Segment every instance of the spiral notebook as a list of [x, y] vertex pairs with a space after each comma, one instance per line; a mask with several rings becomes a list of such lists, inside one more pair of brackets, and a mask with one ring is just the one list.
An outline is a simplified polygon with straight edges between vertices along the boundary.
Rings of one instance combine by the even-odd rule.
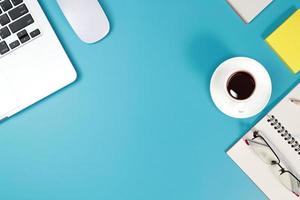
[[[273, 166], [267, 164], [247, 145], [245, 141], [250, 140], [253, 136], [253, 131], [258, 131], [272, 148], [280, 160], [280, 163], [294, 175], [299, 179], [300, 175], [300, 83], [276, 106], [241, 139], [230, 149], [227, 153], [232, 159], [252, 180], [265, 194], [269, 199], [282, 200], [299, 200], [299, 192], [292, 192], [284, 186], [277, 176], [277, 172], [273, 170]], [[297, 181], [298, 187], [300, 187], [300, 183]]]

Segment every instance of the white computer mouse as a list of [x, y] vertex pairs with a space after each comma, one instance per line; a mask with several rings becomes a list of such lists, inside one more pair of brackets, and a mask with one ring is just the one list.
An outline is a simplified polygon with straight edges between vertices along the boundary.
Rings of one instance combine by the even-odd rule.
[[110, 26], [107, 17], [99, 3], [98, 0], [57, 0], [59, 6], [70, 24], [74, 30], [81, 40], [87, 43], [94, 43], [104, 38], [109, 32]]

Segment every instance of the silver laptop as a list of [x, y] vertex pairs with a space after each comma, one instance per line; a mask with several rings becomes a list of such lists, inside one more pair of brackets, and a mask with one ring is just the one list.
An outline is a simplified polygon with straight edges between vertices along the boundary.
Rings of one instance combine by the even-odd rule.
[[69, 84], [76, 80], [76, 72], [67, 56], [37, 0], [0, 0], [0, 120], [11, 116]]

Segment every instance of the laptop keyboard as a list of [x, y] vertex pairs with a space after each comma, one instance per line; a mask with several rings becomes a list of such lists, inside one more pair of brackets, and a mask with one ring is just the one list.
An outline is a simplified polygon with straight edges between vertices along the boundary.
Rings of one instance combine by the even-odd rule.
[[24, 45], [28, 42], [42, 34], [37, 26], [31, 14], [24, 1], [25, 0], [0, 0], [0, 57], [1, 57], [10, 52]]

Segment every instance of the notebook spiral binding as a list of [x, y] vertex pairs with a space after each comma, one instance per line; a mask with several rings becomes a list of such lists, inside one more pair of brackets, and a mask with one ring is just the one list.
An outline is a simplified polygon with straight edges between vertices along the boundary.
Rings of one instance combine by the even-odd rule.
[[288, 130], [285, 129], [285, 128], [278, 120], [274, 115], [267, 115], [268, 119], [267, 120], [274, 129], [280, 134], [281, 134], [281, 138], [282, 136], [292, 148], [300, 155], [300, 143], [290, 134]]

